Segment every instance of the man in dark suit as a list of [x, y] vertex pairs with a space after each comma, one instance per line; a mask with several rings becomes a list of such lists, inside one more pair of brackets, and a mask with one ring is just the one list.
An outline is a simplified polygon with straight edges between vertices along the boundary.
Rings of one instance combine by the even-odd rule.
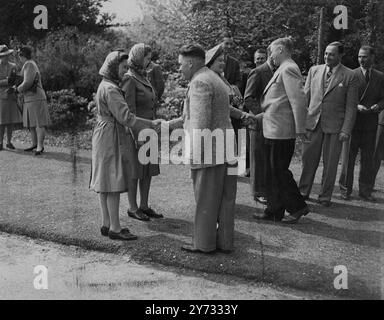
[[[302, 139], [305, 135], [305, 125], [307, 113], [306, 97], [304, 93], [300, 69], [292, 59], [293, 44], [291, 38], [280, 38], [271, 43], [271, 57], [278, 68], [264, 89], [261, 100], [261, 107], [263, 112], [263, 135], [265, 139], [266, 186], [267, 206], [263, 215], [253, 217], [264, 220], [281, 221], [288, 223], [296, 223], [304, 215], [309, 213], [308, 208], [298, 189], [297, 185], [289, 168], [294, 151], [296, 138]], [[284, 218], [285, 211], [290, 214]]]
[[303, 146], [303, 154], [302, 158], [303, 166], [299, 187], [304, 198], [309, 198], [318, 165], [322, 154], [324, 164], [321, 187], [318, 200], [323, 206], [330, 206], [332, 194], [335, 184], [338, 164], [343, 142], [349, 140], [355, 122], [358, 100], [358, 81], [353, 71], [340, 63], [344, 51], [343, 46], [340, 42], [333, 42], [326, 47], [324, 58], [325, 64], [311, 67], [305, 85], [305, 92], [308, 98], [309, 107], [306, 124], [307, 138]]
[[373, 159], [374, 164], [373, 165], [373, 173], [371, 189], [373, 193], [373, 191], [376, 178], [381, 165], [382, 160], [384, 160], [384, 111], [382, 111], [379, 115], [378, 123], [378, 127], [377, 131], [375, 149]]
[[[239, 61], [231, 55], [234, 46], [234, 42], [233, 38], [231, 34], [226, 31], [223, 35], [222, 47], [224, 54], [224, 63], [225, 61], [224, 75], [225, 79], [232, 85], [235, 85], [240, 91], [242, 85]], [[236, 141], [238, 138], [238, 130], [242, 128], [242, 123], [239, 119], [231, 118], [231, 122], [236, 136]], [[246, 166], [248, 169], [249, 164], [246, 162]], [[246, 171], [245, 176], [249, 175]]]
[[[258, 203], [266, 204], [266, 177], [265, 173], [266, 167], [264, 158], [265, 142], [263, 135], [262, 124], [262, 117], [260, 117], [257, 125], [249, 126], [250, 134], [250, 177], [251, 191], [254, 198]], [[251, 71], [248, 77], [247, 83], [244, 96], [245, 102], [245, 106], [251, 114], [257, 115], [262, 113], [260, 102], [264, 90], [273, 75], [274, 67], [272, 59], [270, 55], [270, 48], [268, 48], [269, 54], [268, 60]]]
[[384, 109], [384, 74], [373, 68], [374, 50], [371, 46], [364, 46], [359, 49], [358, 59], [360, 67], [354, 70], [354, 72], [359, 82], [359, 99], [358, 110], [350, 141], [343, 144], [343, 152], [342, 171], [339, 181], [343, 199], [349, 200], [353, 189], [354, 168], [357, 155], [360, 149], [360, 151], [359, 196], [363, 199], [369, 201], [376, 201], [371, 195], [375, 177], [373, 170], [374, 163], [373, 158], [375, 147], [379, 113]]

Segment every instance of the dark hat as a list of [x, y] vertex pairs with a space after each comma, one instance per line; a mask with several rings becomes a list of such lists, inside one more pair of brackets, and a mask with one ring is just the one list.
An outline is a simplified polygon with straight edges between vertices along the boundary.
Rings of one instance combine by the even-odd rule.
[[222, 54], [223, 54], [222, 44], [220, 44], [207, 51], [206, 54], [205, 65], [209, 67], [211, 65], [212, 65], [215, 60]]
[[10, 50], [6, 45], [0, 45], [0, 57], [9, 55], [14, 52], [14, 50]]

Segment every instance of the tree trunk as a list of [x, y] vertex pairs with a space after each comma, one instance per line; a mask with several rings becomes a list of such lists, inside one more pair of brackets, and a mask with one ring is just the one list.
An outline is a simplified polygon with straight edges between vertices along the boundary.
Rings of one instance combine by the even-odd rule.
[[321, 7], [320, 10], [319, 20], [318, 33], [317, 53], [317, 59], [316, 63], [319, 64], [321, 64], [323, 60], [323, 47], [324, 27], [324, 7]]

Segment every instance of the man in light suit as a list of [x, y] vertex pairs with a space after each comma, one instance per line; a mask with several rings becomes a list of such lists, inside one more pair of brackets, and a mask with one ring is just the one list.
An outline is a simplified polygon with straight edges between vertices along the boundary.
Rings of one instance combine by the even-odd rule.
[[310, 194], [322, 152], [324, 165], [320, 194], [318, 199], [319, 203], [325, 206], [331, 206], [331, 200], [336, 178], [338, 164], [343, 142], [347, 141], [350, 137], [355, 122], [358, 100], [358, 81], [352, 70], [341, 64], [341, 59], [344, 51], [343, 46], [340, 42], [333, 42], [326, 47], [324, 58], [325, 64], [311, 67], [309, 71], [305, 86], [305, 92], [308, 98], [309, 106], [306, 124], [307, 138], [303, 146], [303, 154], [302, 158], [303, 166], [302, 174], [300, 180], [299, 187], [304, 198], [309, 199]]
[[[185, 131], [191, 139], [189, 156], [191, 167], [191, 175], [196, 203], [193, 244], [183, 246], [182, 250], [190, 252], [211, 253], [216, 251], [229, 252], [233, 249], [234, 223], [234, 210], [237, 186], [237, 176], [228, 174], [228, 167], [237, 167], [237, 163], [226, 157], [225, 148], [227, 141], [231, 136], [227, 136], [228, 132], [232, 132], [232, 144], [228, 141], [234, 150], [234, 134], [230, 119], [230, 106], [227, 86], [219, 75], [205, 66], [205, 51], [198, 45], [188, 45], [181, 48], [179, 58], [180, 70], [185, 80], [190, 80], [184, 106], [184, 114], [183, 118]], [[214, 139], [208, 149], [204, 140], [197, 138], [195, 134], [202, 130], [209, 130], [209, 132], [221, 132], [225, 140], [220, 142], [221, 138]], [[212, 151], [212, 158], [209, 162], [205, 160], [205, 154]], [[215, 157], [216, 150], [224, 153], [222, 159]], [[243, 112], [235, 109], [233, 113], [237, 111], [239, 118], [243, 118]], [[171, 120], [170, 127], [174, 125]]]
[[[271, 43], [271, 57], [278, 68], [264, 90], [261, 101], [261, 106], [263, 113], [263, 133], [265, 140], [265, 157], [267, 181], [266, 189], [267, 197], [267, 207], [262, 215], [253, 217], [264, 220], [281, 221], [288, 223], [296, 223], [304, 215], [309, 213], [308, 208], [298, 189], [297, 185], [289, 168], [295, 147], [295, 141], [298, 136], [301, 140], [305, 135], [305, 123], [307, 114], [306, 99], [303, 89], [302, 78], [299, 68], [292, 58], [293, 44], [291, 38], [280, 38]], [[285, 211], [290, 214], [284, 218]]]
[[[249, 126], [250, 134], [250, 180], [251, 190], [254, 200], [262, 204], [266, 204], [266, 179], [265, 170], [266, 166], [265, 161], [265, 144], [262, 126], [262, 117], [260, 117], [257, 125]], [[272, 78], [275, 66], [270, 55], [270, 47], [268, 47], [268, 60], [251, 71], [248, 77], [246, 88], [244, 96], [245, 102], [245, 107], [254, 115], [262, 114], [261, 105], [261, 98], [264, 90], [271, 78]], [[256, 52], [255, 54], [255, 61], [256, 59]]]
[[360, 67], [354, 70], [356, 76], [359, 82], [359, 102], [356, 120], [352, 133], [351, 140], [343, 144], [342, 171], [339, 181], [343, 199], [349, 200], [352, 193], [355, 163], [358, 152], [361, 150], [359, 180], [359, 195], [363, 200], [370, 201], [375, 201], [371, 194], [372, 192], [375, 178], [374, 165], [374, 156], [379, 113], [384, 109], [384, 74], [372, 67], [374, 60], [374, 49], [369, 46], [364, 46], [359, 49], [358, 59]]

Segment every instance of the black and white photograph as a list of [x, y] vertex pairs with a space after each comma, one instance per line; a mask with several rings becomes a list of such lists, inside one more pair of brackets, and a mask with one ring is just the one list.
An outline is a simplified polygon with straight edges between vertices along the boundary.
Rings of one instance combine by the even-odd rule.
[[11, 0], [0, 0], [0, 300], [126, 301], [135, 319], [212, 317], [244, 319], [256, 301], [275, 300], [384, 300], [384, 0]]

